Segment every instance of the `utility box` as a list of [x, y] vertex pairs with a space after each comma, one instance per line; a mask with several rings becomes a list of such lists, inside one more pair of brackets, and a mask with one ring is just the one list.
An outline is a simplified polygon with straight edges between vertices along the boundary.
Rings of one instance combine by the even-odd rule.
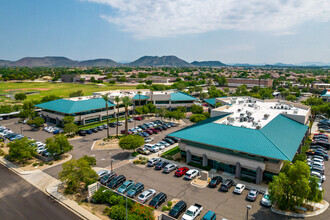
[[209, 175], [207, 171], [201, 171], [201, 178], [199, 179], [204, 180], [206, 180], [204, 181], [208, 180]]

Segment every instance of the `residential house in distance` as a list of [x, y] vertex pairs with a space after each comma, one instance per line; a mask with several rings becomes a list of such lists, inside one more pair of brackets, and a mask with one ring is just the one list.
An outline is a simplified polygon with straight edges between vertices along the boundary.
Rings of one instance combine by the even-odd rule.
[[248, 88], [251, 88], [255, 86], [259, 86], [262, 88], [272, 87], [273, 81], [272, 79], [259, 79], [241, 78], [229, 78], [227, 79], [228, 85], [228, 87], [238, 87], [245, 84]]

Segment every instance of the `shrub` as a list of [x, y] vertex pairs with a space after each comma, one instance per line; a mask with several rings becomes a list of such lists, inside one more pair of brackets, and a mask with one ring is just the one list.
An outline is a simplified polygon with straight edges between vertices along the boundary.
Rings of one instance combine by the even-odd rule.
[[110, 197], [114, 195], [115, 194], [111, 191], [106, 189], [107, 188], [101, 187], [93, 196], [92, 202], [93, 201], [95, 203], [101, 203], [99, 204], [106, 203], [107, 203]]
[[169, 211], [171, 209], [167, 206], [163, 206], [162, 209], [162, 211]]
[[33, 166], [37, 166], [39, 164], [37, 163], [33, 163]]
[[147, 162], [148, 161], [142, 160], [141, 163], [143, 165], [145, 165]]
[[39, 166], [43, 166], [44, 164], [44, 162], [40, 162], [39, 165]]
[[104, 208], [103, 212], [105, 215], [110, 215], [110, 208], [109, 207], [105, 207], [105, 210]]
[[135, 160], [134, 159], [133, 164], [141, 164], [142, 161], [140, 160]]
[[140, 154], [137, 152], [133, 152], [132, 155], [134, 157]]
[[126, 211], [124, 206], [119, 205], [115, 205], [110, 208], [110, 210], [109, 215], [111, 219], [122, 220], [124, 220], [126, 216]]
[[5, 154], [4, 150], [0, 149], [0, 156], [5, 156]]
[[170, 207], [171, 207], [173, 203], [171, 202], [173, 201], [168, 201], [167, 206]]

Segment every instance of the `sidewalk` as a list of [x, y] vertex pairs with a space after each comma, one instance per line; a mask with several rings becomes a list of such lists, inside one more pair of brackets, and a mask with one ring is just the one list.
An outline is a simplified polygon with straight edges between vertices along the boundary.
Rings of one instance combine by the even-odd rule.
[[55, 178], [47, 174], [40, 170], [30, 171], [23, 171], [15, 165], [9, 161], [0, 156], [0, 163], [7, 167], [18, 175], [37, 188], [46, 194], [53, 198], [62, 205], [68, 209], [76, 214], [83, 219], [99, 220], [99, 218], [80, 206], [74, 201], [69, 199], [57, 191], [58, 185], [62, 183]]

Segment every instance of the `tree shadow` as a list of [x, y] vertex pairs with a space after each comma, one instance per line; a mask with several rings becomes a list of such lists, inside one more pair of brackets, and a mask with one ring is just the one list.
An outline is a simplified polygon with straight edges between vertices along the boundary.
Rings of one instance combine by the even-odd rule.
[[119, 160], [123, 160], [128, 159], [131, 154], [131, 152], [118, 152], [120, 153], [114, 154], [112, 155], [112, 159]]

